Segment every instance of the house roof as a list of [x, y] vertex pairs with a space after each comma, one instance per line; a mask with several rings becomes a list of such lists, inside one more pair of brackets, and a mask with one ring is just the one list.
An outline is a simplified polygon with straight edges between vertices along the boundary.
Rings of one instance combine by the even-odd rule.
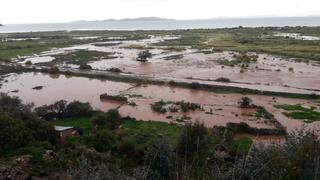
[[54, 126], [54, 129], [57, 131], [63, 131], [71, 129], [73, 129], [73, 127], [69, 126]]

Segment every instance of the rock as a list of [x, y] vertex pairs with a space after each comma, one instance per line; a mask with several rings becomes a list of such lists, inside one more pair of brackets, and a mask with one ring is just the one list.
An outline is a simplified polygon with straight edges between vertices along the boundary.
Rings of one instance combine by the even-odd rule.
[[43, 89], [44, 86], [36, 86], [31, 89], [35, 90], [39, 90]]

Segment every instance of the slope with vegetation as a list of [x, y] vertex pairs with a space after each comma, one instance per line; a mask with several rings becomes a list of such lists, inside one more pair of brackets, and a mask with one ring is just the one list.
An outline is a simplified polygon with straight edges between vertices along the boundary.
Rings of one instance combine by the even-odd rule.
[[[26, 105], [16, 98], [1, 94], [0, 99], [0, 136], [2, 140], [0, 144], [1, 156], [0, 165], [2, 170], [0, 178], [4, 178], [10, 176], [14, 178], [43, 177], [41, 178], [58, 177], [65, 179], [104, 179], [110, 177], [118, 179], [247, 179], [316, 179], [320, 177], [318, 163], [320, 147], [319, 137], [313, 132], [302, 129], [286, 135], [287, 141], [282, 144], [262, 147], [257, 147], [250, 138], [235, 138], [238, 133], [245, 133], [260, 135], [267, 135], [268, 132], [256, 128], [252, 128], [245, 124], [229, 124], [225, 127], [218, 127], [208, 128], [199, 122], [185, 124], [184, 126], [159, 122], [144, 122], [125, 117], [121, 117], [117, 110], [111, 110], [107, 112], [93, 111], [90, 105], [76, 101], [68, 103], [64, 101], [59, 101], [51, 105], [39, 107], [34, 111], [31, 109], [32, 105]], [[74, 126], [79, 134], [69, 138], [64, 146], [59, 146], [54, 135], [53, 125]], [[21, 170], [16, 174], [11, 174], [15, 168]], [[52, 118], [48, 118], [47, 114], [53, 114]], [[27, 157], [31, 157], [30, 161], [24, 161]], [[50, 150], [50, 155], [46, 154]]]

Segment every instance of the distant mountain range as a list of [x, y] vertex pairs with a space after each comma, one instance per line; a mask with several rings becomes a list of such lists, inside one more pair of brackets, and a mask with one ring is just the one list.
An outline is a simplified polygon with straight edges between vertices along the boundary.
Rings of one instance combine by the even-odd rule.
[[139, 18], [132, 18], [116, 19], [110, 19], [102, 20], [88, 21], [84, 20], [76, 21], [72, 21], [72, 23], [87, 22], [101, 22], [116, 21], [173, 21], [176, 19], [171, 19], [156, 17], [141, 17]]
[[262, 19], [260, 20], [272, 19], [276, 20], [283, 19], [290, 19], [295, 20], [295, 19], [314, 18], [320, 18], [320, 15], [313, 15], [311, 16], [289, 17], [281, 16], [264, 16], [244, 17], [221, 17], [217, 18], [199, 19], [193, 19], [183, 20], [171, 19], [156, 17], [145, 17], [133, 18], [115, 19], [95, 20], [85, 20], [73, 21], [70, 23], [85, 23], [100, 22], [98, 23], [105, 22], [133, 22], [152, 21], [156, 22], [157, 21], [161, 22], [170, 21], [184, 22], [185, 21], [214, 21], [233, 20], [257, 20]]

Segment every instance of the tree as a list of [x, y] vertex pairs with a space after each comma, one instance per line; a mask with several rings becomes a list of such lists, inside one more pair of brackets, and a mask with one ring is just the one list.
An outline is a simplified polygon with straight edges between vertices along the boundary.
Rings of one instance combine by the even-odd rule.
[[21, 120], [15, 119], [4, 113], [0, 113], [0, 152], [4, 150], [8, 150], [18, 148], [28, 144], [29, 143], [33, 140], [31, 132], [28, 128], [26, 128], [24, 124]]
[[88, 138], [87, 139], [87, 144], [90, 146], [94, 147], [97, 151], [101, 152], [105, 152], [110, 151], [114, 144], [115, 144], [116, 140], [113, 134], [111, 134], [109, 130], [103, 129], [104, 130], [99, 130], [97, 133], [92, 136]]
[[138, 53], [138, 55], [137, 60], [140, 61], [146, 61], [147, 59], [152, 57], [152, 54], [148, 51], [150, 50], [144, 50], [146, 51], [142, 51]]
[[22, 120], [27, 119], [32, 119], [34, 118], [34, 114], [33, 114], [31, 109], [33, 106], [33, 104], [23, 104], [21, 100], [17, 97], [11, 97], [4, 93], [0, 93], [0, 112], [5, 112], [13, 116]]
[[53, 112], [57, 113], [58, 116], [62, 116], [66, 111], [67, 101], [65, 100], [60, 100], [56, 102], [51, 106], [53, 107], [51, 107]]
[[93, 110], [90, 104], [88, 103], [83, 103], [78, 101], [74, 101], [70, 103], [66, 106], [67, 116], [72, 117], [76, 117], [89, 116], [91, 115]]
[[[6, 114], [16, 120], [19, 125], [21, 121], [23, 127], [27, 129], [30, 133], [34, 140], [44, 141], [48, 141], [52, 143], [55, 143], [55, 136], [54, 130], [52, 125], [45, 121], [38, 118], [38, 116], [30, 109], [34, 106], [31, 104], [26, 104], [28, 105], [23, 104], [19, 98], [15, 97], [11, 97], [6, 94], [1, 93], [3, 94], [0, 94], [0, 113], [5, 114]], [[10, 121], [5, 121], [7, 122], [2, 122], [5, 123], [10, 123]], [[27, 135], [25, 139], [28, 139]]]
[[239, 104], [241, 108], [249, 108], [253, 106], [252, 104], [252, 100], [248, 97], [242, 97], [238, 103]]
[[120, 124], [120, 118], [121, 118], [119, 113], [118, 110], [114, 109], [112, 109], [107, 112], [108, 113], [100, 113], [94, 117], [92, 119], [92, 123], [99, 129], [103, 128], [116, 129]]

